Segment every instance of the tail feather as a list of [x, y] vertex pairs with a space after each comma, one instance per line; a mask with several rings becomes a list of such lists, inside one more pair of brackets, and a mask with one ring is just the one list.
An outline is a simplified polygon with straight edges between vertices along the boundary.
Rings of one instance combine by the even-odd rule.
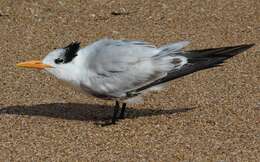
[[169, 81], [192, 73], [197, 71], [214, 67], [219, 66], [227, 59], [228, 59], [254, 46], [254, 44], [245, 44], [241, 45], [228, 47], [214, 48], [209, 49], [195, 50], [187, 51], [176, 53], [176, 55], [180, 55], [186, 57], [188, 61], [188, 62], [179, 69], [175, 69], [169, 72], [165, 77], [155, 81], [147, 85], [136, 90], [134, 91], [139, 92], [146, 89], [156, 85], [164, 83]]

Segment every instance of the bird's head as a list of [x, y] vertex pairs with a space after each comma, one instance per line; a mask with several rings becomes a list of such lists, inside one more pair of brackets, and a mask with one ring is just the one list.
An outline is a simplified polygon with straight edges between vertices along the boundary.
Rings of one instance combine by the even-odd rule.
[[63, 48], [59, 48], [52, 51], [46, 56], [45, 56], [43, 60], [35, 60], [23, 62], [17, 64], [18, 67], [30, 68], [42, 70], [45, 70], [57, 77], [57, 78], [68, 81], [73, 80], [74, 75], [73, 74], [78, 71], [77, 66], [76, 62], [75, 64], [75, 59], [78, 55], [77, 51], [78, 52], [80, 48], [80, 43], [78, 42], [74, 42]]

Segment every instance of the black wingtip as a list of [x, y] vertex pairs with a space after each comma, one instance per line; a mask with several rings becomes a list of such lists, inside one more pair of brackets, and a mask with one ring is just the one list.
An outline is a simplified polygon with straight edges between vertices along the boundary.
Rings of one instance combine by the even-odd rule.
[[228, 57], [228, 58], [236, 55], [254, 46], [256, 44], [252, 43], [250, 44], [243, 44], [232, 46], [223, 47], [215, 48], [203, 49], [187, 51], [185, 54], [186, 57], [191, 58], [196, 58], [219, 57]]
[[233, 56], [238, 54], [247, 50], [255, 45], [256, 44], [252, 43], [250, 44], [244, 44], [236, 46], [230, 47], [230, 51], [228, 52], [227, 53], [228, 50], [225, 51], [225, 49], [223, 52], [228, 55]]
[[252, 47], [256, 45], [253, 43], [250, 44], [244, 44], [243, 46], [247, 49], [251, 48]]
[[229, 47], [232, 48], [237, 48], [248, 49], [254, 46], [256, 44], [253, 43], [249, 43], [251, 44], [243, 44]]

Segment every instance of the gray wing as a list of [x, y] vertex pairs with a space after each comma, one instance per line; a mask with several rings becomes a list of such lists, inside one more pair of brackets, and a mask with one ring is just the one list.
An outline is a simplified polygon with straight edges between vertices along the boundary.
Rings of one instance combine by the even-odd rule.
[[117, 40], [107, 39], [103, 39], [96, 42], [92, 45], [94, 50], [93, 51], [90, 57], [91, 61], [89, 65], [89, 68], [101, 75], [111, 75], [111, 73], [116, 72], [121, 72], [126, 71], [132, 66], [130, 65], [134, 65], [143, 59], [151, 57], [153, 55], [159, 53], [156, 51], [158, 51], [156, 47], [146, 42], [137, 41]]
[[[91, 85], [89, 85], [95, 93], [104, 94], [109, 96], [120, 97], [127, 97], [127, 92], [132, 90], [137, 89], [155, 81], [166, 76], [168, 71], [178, 67], [172, 62], [175, 55], [166, 55], [164, 49], [159, 49], [149, 43], [140, 41], [112, 40], [113, 39], [105, 39], [98, 41], [91, 45], [92, 51], [88, 59], [88, 66], [90, 73], [91, 77], [89, 77]], [[185, 62], [182, 57], [176, 56]], [[162, 55], [159, 54], [161, 51]]]

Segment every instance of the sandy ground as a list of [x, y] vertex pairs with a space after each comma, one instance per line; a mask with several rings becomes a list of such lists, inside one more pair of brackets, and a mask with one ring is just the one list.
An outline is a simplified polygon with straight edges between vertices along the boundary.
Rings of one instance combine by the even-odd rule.
[[[85, 2], [79, 0], [47, 1], [25, 0], [21, 1], [5, 0], [0, 0], [0, 82], [1, 86], [0, 105], [0, 161], [111, 161], [240, 161], [260, 161], [260, 89], [259, 85], [260, 69], [260, 0], [202, 0], [198, 1], [166, 0], [153, 1], [149, 0], [89, 0]], [[180, 40], [189, 40], [193, 43], [186, 49], [193, 49], [234, 45], [245, 43], [256, 43], [255, 47], [240, 55], [228, 60], [225, 66], [203, 71], [172, 81], [167, 89], [162, 92], [146, 95], [144, 104], [128, 106], [126, 119], [113, 126], [101, 127], [96, 124], [111, 116], [113, 111], [112, 102], [104, 101], [84, 95], [62, 84], [51, 76], [43, 72], [16, 68], [15, 64], [21, 61], [42, 58], [53, 48], [62, 47], [73, 41], [81, 41], [85, 45], [105, 36], [116, 38], [137, 39], [152, 42], [159, 45]]]

